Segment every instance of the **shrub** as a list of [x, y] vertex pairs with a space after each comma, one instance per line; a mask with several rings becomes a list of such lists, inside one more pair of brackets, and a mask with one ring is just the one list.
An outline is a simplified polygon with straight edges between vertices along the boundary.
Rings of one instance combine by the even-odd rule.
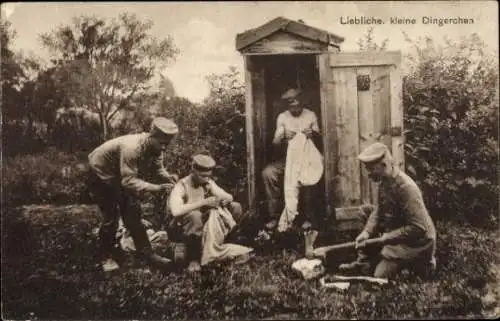
[[409, 56], [411, 70], [404, 80], [403, 95], [405, 110], [406, 143], [405, 150], [408, 173], [416, 178], [417, 182], [422, 188], [431, 211], [436, 218], [466, 220], [476, 224], [486, 224], [497, 223], [498, 211], [498, 130], [497, 63], [483, 52], [484, 45], [475, 34], [456, 43], [447, 42], [445, 46], [436, 46], [431, 39], [426, 39], [425, 44], [419, 42], [413, 43], [416, 53]]
[[86, 172], [85, 168], [86, 154], [70, 154], [58, 151], [54, 149], [50, 149], [42, 154], [18, 156], [5, 159], [3, 169], [3, 197], [2, 204], [9, 206], [16, 206], [26, 204], [59, 204], [84, 203], [88, 202], [86, 187]]
[[227, 189], [241, 201], [246, 200], [246, 187], [247, 183], [246, 174], [247, 167], [246, 158], [246, 140], [244, 108], [245, 106], [244, 87], [239, 74], [234, 67], [231, 67], [228, 72], [217, 75], [211, 75], [207, 78], [211, 89], [209, 98], [204, 102], [204, 106], [200, 121], [200, 132], [203, 137], [208, 139], [207, 144], [210, 148], [210, 151], [216, 159], [219, 165], [217, 174], [220, 179], [220, 184]]

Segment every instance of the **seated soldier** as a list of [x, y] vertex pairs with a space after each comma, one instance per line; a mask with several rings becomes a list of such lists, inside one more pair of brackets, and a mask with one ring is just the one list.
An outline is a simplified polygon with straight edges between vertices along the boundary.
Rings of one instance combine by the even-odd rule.
[[[273, 140], [273, 144], [276, 148], [277, 153], [273, 155], [276, 160], [266, 166], [262, 172], [262, 176], [266, 195], [268, 211], [269, 216], [265, 225], [267, 230], [273, 230], [277, 225], [283, 209], [282, 205], [283, 201], [283, 189], [286, 160], [286, 153], [280, 153], [284, 147], [286, 151], [287, 143], [299, 132], [303, 133], [314, 142], [320, 135], [318, 120], [316, 114], [302, 105], [299, 99], [301, 92], [295, 89], [289, 89], [280, 97], [287, 102], [288, 109], [280, 114], [277, 118], [276, 127]], [[301, 199], [304, 203], [299, 205], [306, 219], [302, 227], [318, 231], [321, 225], [319, 218], [312, 205], [315, 192], [314, 188], [302, 186], [301, 191], [303, 196]]]
[[[364, 150], [358, 157], [365, 166], [368, 172], [369, 178], [376, 182], [380, 182], [379, 189], [379, 204], [370, 215], [363, 230], [356, 239], [356, 246], [358, 250], [358, 259], [354, 262], [340, 265], [338, 269], [344, 272], [363, 273], [369, 273], [374, 268], [373, 276], [381, 278], [391, 278], [396, 275], [398, 271], [405, 267], [412, 267], [425, 274], [432, 273], [436, 267], [435, 253], [436, 243], [436, 232], [434, 224], [425, 206], [421, 191], [413, 179], [406, 174], [394, 164], [391, 154], [387, 146], [381, 143], [374, 143]], [[381, 235], [382, 242], [381, 246], [365, 247], [367, 239]]]
[[201, 244], [204, 225], [209, 216], [210, 209], [224, 206], [229, 210], [237, 224], [241, 223], [243, 216], [243, 212], [241, 206], [238, 202], [233, 201], [233, 196], [221, 188], [211, 179], [213, 169], [216, 164], [211, 156], [199, 154], [193, 157], [192, 169], [190, 174], [177, 182], [172, 191], [169, 198], [169, 204], [170, 212], [173, 217], [171, 224], [171, 229], [175, 229], [176, 225], [180, 227], [182, 238], [185, 241], [187, 249], [187, 258], [189, 262], [188, 271], [195, 272], [200, 270]]

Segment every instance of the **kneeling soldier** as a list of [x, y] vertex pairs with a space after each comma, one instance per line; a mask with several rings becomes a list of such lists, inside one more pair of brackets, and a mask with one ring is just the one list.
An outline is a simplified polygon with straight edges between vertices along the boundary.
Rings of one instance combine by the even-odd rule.
[[[371, 213], [363, 230], [356, 239], [356, 246], [359, 250], [357, 261], [339, 266], [340, 270], [345, 272], [362, 271], [366, 272], [376, 265], [374, 272], [374, 277], [387, 278], [392, 277], [405, 267], [425, 268], [420, 271], [433, 272], [436, 267], [435, 253], [436, 247], [436, 232], [434, 224], [426, 208], [421, 191], [413, 179], [406, 174], [394, 164], [392, 156], [387, 146], [381, 143], [374, 143], [363, 151], [358, 157], [365, 166], [369, 174], [369, 178], [376, 182], [380, 182], [379, 189], [379, 206]], [[369, 249], [365, 247], [366, 240], [382, 232], [382, 249], [371, 248], [371, 256]]]

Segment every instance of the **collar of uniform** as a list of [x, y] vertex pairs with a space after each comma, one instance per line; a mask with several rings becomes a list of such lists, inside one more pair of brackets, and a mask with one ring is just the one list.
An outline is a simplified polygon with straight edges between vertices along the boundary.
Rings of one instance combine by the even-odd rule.
[[393, 169], [392, 173], [387, 177], [383, 180], [392, 185], [396, 183], [397, 177], [398, 177], [400, 173], [400, 169], [396, 166], [394, 166]]
[[147, 152], [153, 155], [158, 155], [162, 152], [161, 148], [154, 148], [154, 146], [151, 142], [151, 135], [148, 133], [144, 133], [145, 138], [142, 145], [142, 150], [143, 152]]

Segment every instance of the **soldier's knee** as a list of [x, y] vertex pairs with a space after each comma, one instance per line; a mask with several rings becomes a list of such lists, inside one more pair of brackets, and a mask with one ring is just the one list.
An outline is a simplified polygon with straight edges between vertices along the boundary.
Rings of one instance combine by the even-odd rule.
[[269, 164], [262, 170], [262, 177], [265, 182], [272, 182], [277, 180], [277, 176], [276, 169], [273, 165]]
[[240, 203], [234, 201], [230, 203], [231, 211], [237, 214], [241, 214], [242, 212], [242, 207]]
[[392, 278], [397, 274], [400, 268], [400, 264], [397, 262], [390, 260], [382, 259], [377, 265], [374, 272], [374, 277], [379, 278], [388, 278], [386, 279]]
[[234, 219], [239, 223], [243, 220], [244, 216], [242, 207], [240, 203], [238, 202], [231, 202], [229, 206], [229, 208]]
[[203, 216], [201, 211], [197, 210], [196, 210], [188, 213], [187, 218], [193, 225], [199, 226], [203, 225]]

